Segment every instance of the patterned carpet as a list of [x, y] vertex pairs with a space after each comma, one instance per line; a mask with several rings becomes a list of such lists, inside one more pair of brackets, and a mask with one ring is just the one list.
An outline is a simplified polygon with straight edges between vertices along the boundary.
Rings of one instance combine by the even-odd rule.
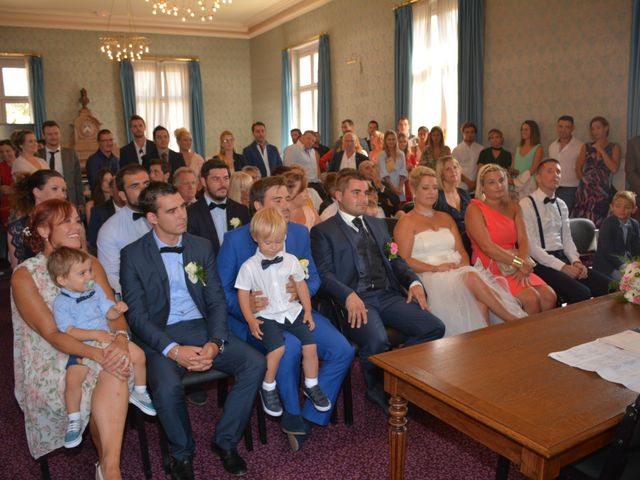
[[[245, 478], [271, 480], [309, 478], [324, 480], [380, 480], [388, 478], [388, 452], [386, 420], [382, 412], [364, 399], [362, 377], [356, 362], [352, 374], [354, 393], [354, 425], [348, 428], [342, 421], [342, 401], [338, 403], [339, 423], [323, 428], [315, 427], [312, 436], [300, 452], [291, 453], [286, 438], [279, 430], [277, 421], [267, 420], [268, 442], [265, 446], [258, 441], [255, 414], [253, 420], [254, 451], [247, 452], [242, 441], [237, 449], [247, 462], [249, 471]], [[477, 480], [494, 478], [497, 458], [494, 453], [426, 413], [416, 412], [408, 425], [408, 442], [405, 478], [425, 480]], [[0, 479], [40, 479], [39, 464], [30, 457], [25, 439], [23, 418], [13, 395], [12, 334], [10, 318], [9, 283], [6, 277], [0, 277], [0, 361], [5, 367], [0, 370], [0, 430], [3, 434], [0, 450]], [[209, 390], [210, 401], [204, 407], [190, 406], [190, 415], [197, 445], [194, 467], [197, 479], [230, 478], [208, 447], [218, 413], [215, 400], [215, 384]], [[94, 479], [96, 453], [89, 436], [85, 434], [84, 443], [70, 451], [59, 450], [48, 455], [52, 479], [74, 480]], [[123, 479], [144, 479], [136, 430], [127, 425], [122, 456]], [[151, 419], [145, 423], [154, 479], [168, 479], [162, 470], [156, 421]], [[512, 466], [509, 480], [520, 480], [524, 478]]]

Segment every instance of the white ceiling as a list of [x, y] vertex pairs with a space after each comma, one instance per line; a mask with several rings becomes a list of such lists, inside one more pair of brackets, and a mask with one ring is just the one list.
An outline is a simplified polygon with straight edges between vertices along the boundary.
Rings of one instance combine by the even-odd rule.
[[[130, 17], [128, 13], [130, 7], [136, 32], [240, 38], [251, 38], [290, 20], [330, 2], [332, 0], [235, 0], [229, 5], [222, 4], [212, 21], [203, 22], [197, 19], [183, 22], [179, 18], [152, 14], [152, 1], [140, 0], [0, 0], [0, 25], [39, 28], [53, 28], [107, 31], [130, 31]], [[174, 0], [167, 3], [185, 6], [197, 4], [197, 0]], [[214, 0], [204, 0], [206, 4], [212, 4]]]

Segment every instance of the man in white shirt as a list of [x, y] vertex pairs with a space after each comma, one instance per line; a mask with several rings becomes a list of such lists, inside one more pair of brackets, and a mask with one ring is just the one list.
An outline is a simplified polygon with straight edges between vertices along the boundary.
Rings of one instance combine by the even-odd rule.
[[465, 122], [461, 128], [463, 137], [463, 141], [453, 149], [452, 156], [459, 162], [462, 172], [462, 183], [459, 187], [469, 192], [473, 192], [475, 189], [478, 166], [478, 160], [480, 153], [484, 147], [480, 144], [476, 143], [475, 140], [477, 133], [477, 128], [475, 124], [471, 122]]
[[290, 165], [287, 162], [288, 158], [294, 150], [301, 147], [302, 143], [301, 141], [302, 133], [300, 129], [294, 127], [290, 132], [292, 143], [284, 149], [282, 153], [282, 157], [284, 165]]
[[537, 263], [533, 271], [553, 288], [563, 301], [570, 304], [608, 293], [608, 278], [596, 271], [587, 268], [581, 261], [572, 237], [569, 222], [569, 211], [564, 201], [555, 195], [561, 179], [562, 169], [557, 159], [544, 159], [538, 167], [536, 178], [539, 188], [530, 195], [520, 200], [521, 207], [529, 241], [529, 249], [531, 256]]
[[98, 234], [97, 244], [98, 258], [106, 272], [110, 285], [117, 294], [121, 294], [120, 277], [120, 253], [123, 248], [140, 238], [150, 230], [151, 226], [138, 208], [138, 198], [140, 194], [149, 184], [149, 176], [147, 172], [140, 164], [129, 164], [120, 170], [115, 177], [119, 195], [126, 204], [103, 224]]
[[559, 160], [562, 171], [561, 183], [556, 193], [558, 197], [562, 199], [567, 206], [570, 213], [574, 205], [575, 195], [579, 182], [575, 172], [575, 165], [583, 143], [571, 135], [574, 130], [574, 118], [568, 115], [564, 115], [558, 118], [556, 127], [558, 138], [548, 146], [549, 157]]
[[320, 169], [319, 154], [313, 147], [315, 140], [314, 131], [308, 130], [298, 139], [299, 145], [287, 148], [288, 155], [285, 155], [284, 162], [285, 166], [299, 165], [304, 171], [308, 181], [308, 186], [317, 191], [321, 197], [325, 198], [326, 194], [322, 188], [320, 181], [321, 174]]

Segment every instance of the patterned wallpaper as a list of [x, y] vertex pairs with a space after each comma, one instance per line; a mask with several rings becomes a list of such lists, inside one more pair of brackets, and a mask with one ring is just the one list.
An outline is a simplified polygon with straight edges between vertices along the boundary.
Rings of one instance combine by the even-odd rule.
[[[48, 117], [57, 120], [63, 128], [63, 138], [70, 139], [72, 132], [72, 124], [81, 106], [78, 101], [81, 87], [87, 89], [90, 102], [88, 107], [102, 123], [103, 128], [108, 128], [114, 132], [118, 144], [123, 145], [126, 141], [119, 76], [119, 64], [104, 59], [98, 48], [99, 32], [67, 30], [12, 28], [0, 27], [0, 50], [11, 52], [33, 52], [42, 56], [44, 68], [46, 104]], [[251, 138], [247, 126], [251, 121], [251, 94], [249, 50], [249, 42], [244, 40], [155, 35], [150, 34], [151, 54], [156, 56], [199, 57], [203, 87], [207, 155], [219, 149], [219, 135], [222, 130], [229, 129], [235, 132], [240, 145]]]

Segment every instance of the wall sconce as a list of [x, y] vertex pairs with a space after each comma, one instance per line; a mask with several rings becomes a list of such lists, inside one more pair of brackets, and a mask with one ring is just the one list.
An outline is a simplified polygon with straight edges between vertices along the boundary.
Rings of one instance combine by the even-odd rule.
[[359, 65], [359, 71], [361, 75], [363, 72], [363, 67], [362, 62], [359, 56], [355, 54], [351, 54], [351, 56], [346, 60], [346, 64], [349, 65]]

